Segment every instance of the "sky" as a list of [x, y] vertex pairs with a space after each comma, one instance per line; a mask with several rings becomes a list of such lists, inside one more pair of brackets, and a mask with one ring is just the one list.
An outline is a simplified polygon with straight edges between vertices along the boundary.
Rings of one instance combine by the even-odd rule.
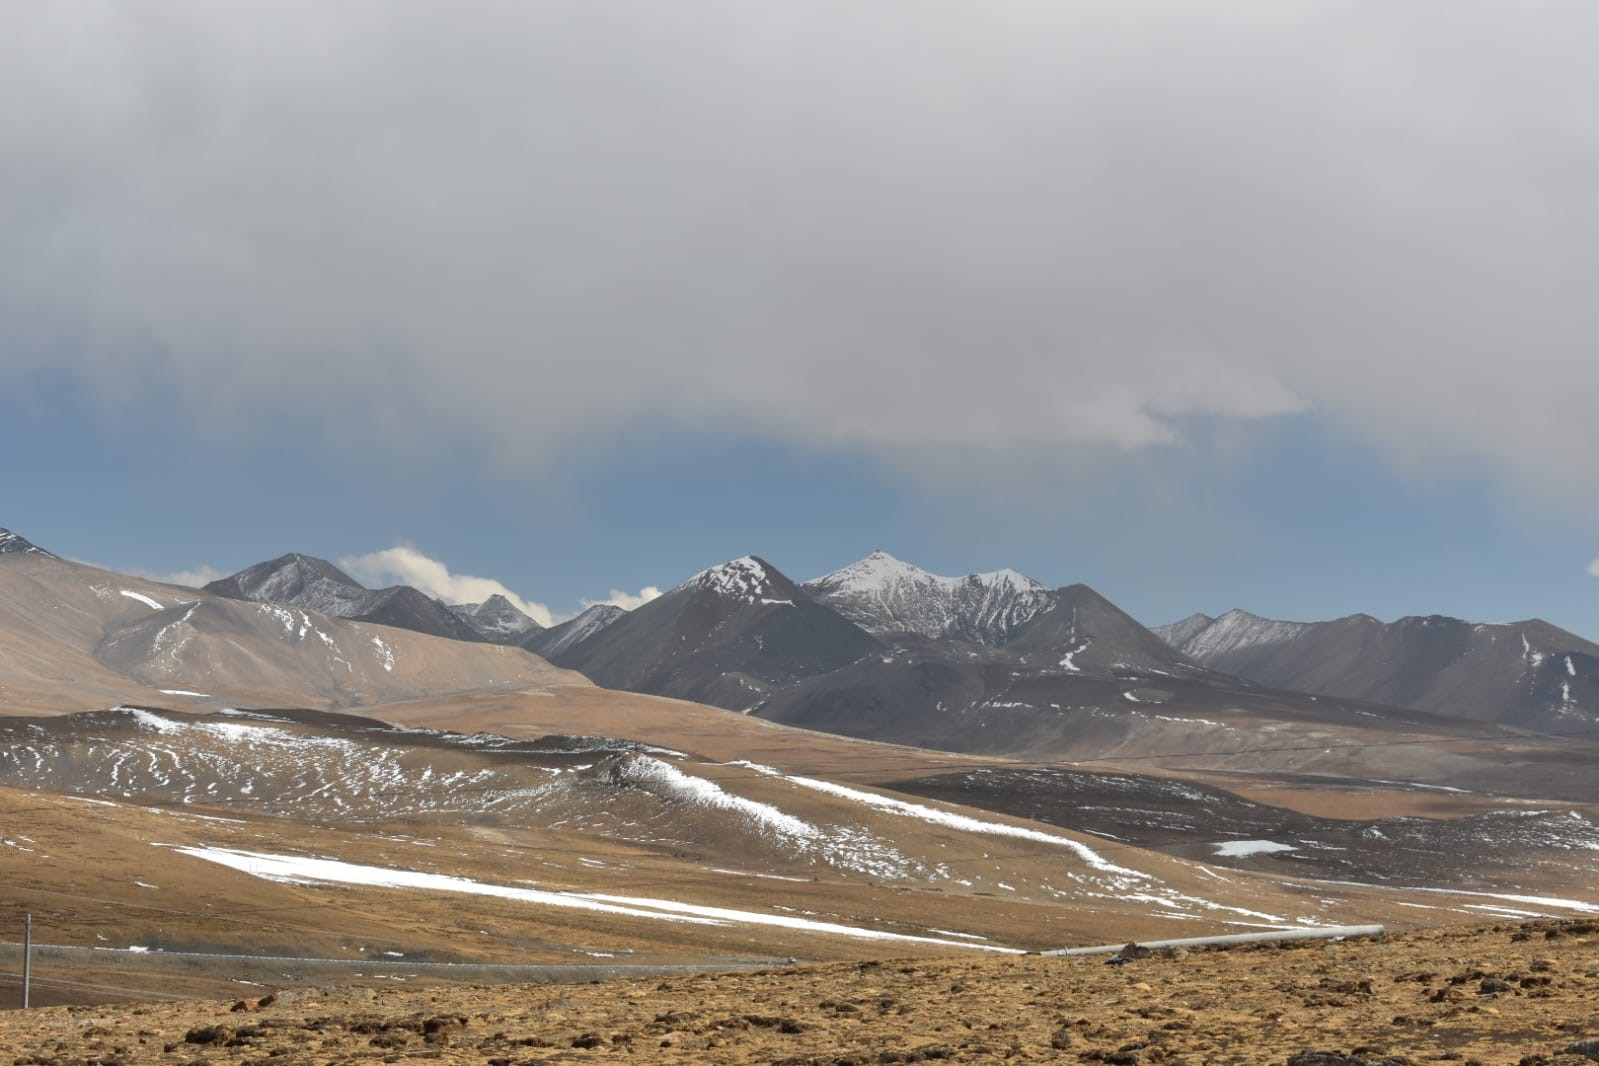
[[943, 574], [1012, 566], [1053, 585], [1085, 581], [1148, 624], [1235, 607], [1291, 619], [1443, 613], [1492, 622], [1536, 616], [1599, 637], [1599, 300], [1599, 116], [1593, 4], [1190, 2], [728, 2], [346, 3], [15, 3], [0, 11], [0, 524], [73, 559], [191, 582], [295, 550], [338, 561], [368, 583], [406, 580], [447, 599], [504, 590], [545, 620], [606, 600], [630, 605], [724, 559], [752, 552], [806, 580], [880, 549]]

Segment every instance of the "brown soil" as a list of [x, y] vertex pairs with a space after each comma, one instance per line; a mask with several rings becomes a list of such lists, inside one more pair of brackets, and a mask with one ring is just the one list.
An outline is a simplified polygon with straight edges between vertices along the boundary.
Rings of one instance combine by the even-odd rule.
[[[1317, 942], [1156, 955], [1113, 967], [1103, 957], [873, 961], [575, 985], [311, 990], [254, 1011], [234, 1011], [224, 1002], [84, 1008], [62, 1007], [0, 1015], [0, 1060], [22, 1064], [430, 1061], [520, 1064], [608, 1061], [710, 1063], [851, 1064], [989, 1060], [1357, 1066], [1387, 1062], [1578, 1063], [1589, 1060], [1561, 1053], [1599, 1028], [1599, 923], [1538, 923], [1410, 932], [1378, 941]], [[1334, 1052], [1337, 1057], [1306, 1058], [1306, 1051]]]

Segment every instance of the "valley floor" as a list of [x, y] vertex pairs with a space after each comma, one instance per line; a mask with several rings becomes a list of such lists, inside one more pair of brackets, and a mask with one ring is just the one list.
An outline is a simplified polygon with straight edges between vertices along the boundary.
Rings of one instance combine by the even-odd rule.
[[1599, 922], [1545, 922], [1411, 931], [1376, 941], [1318, 942], [1193, 951], [1108, 966], [1105, 956], [925, 959], [836, 963], [736, 973], [641, 978], [577, 985], [312, 990], [253, 1011], [233, 1011], [226, 1002], [48, 1008], [0, 1014], [0, 1061], [41, 1066], [98, 1063], [321, 1063], [358, 1061], [533, 1064], [607, 1061], [709, 1063], [851, 1064], [989, 1060], [1357, 1066], [1387, 1062], [1583, 1063], [1571, 1046], [1599, 1035]]

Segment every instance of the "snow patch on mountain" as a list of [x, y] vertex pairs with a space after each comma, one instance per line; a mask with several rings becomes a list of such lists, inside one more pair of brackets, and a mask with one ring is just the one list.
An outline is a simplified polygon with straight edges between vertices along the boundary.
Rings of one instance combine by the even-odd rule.
[[49, 558], [57, 558], [52, 554], [40, 548], [18, 535], [4, 528], [0, 528], [0, 555], [29, 553], [36, 554]]
[[763, 561], [753, 556], [744, 556], [700, 572], [678, 587], [710, 591], [725, 598], [750, 604], [767, 603], [792, 603], [791, 599], [783, 590], [774, 574]]
[[164, 609], [163, 605], [150, 597], [132, 590], [123, 589], [119, 591], [121, 596], [131, 599], [148, 606], [156, 610], [160, 610]]

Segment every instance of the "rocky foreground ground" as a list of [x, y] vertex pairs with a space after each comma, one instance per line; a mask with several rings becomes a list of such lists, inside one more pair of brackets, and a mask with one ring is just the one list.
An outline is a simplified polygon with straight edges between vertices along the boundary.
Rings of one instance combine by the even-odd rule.
[[34, 1066], [126, 1063], [341, 1063], [362, 1061], [515, 1064], [602, 1062], [861, 1064], [992, 1060], [1334, 1066], [1395, 1063], [1580, 1064], [1599, 1058], [1599, 922], [1539, 922], [1410, 932], [1376, 941], [1323, 942], [1155, 953], [1112, 966], [1106, 958], [997, 957], [844, 963], [739, 973], [573, 985], [297, 990], [264, 1005], [188, 1002], [112, 1007], [61, 1007], [0, 1014], [0, 1063]]

